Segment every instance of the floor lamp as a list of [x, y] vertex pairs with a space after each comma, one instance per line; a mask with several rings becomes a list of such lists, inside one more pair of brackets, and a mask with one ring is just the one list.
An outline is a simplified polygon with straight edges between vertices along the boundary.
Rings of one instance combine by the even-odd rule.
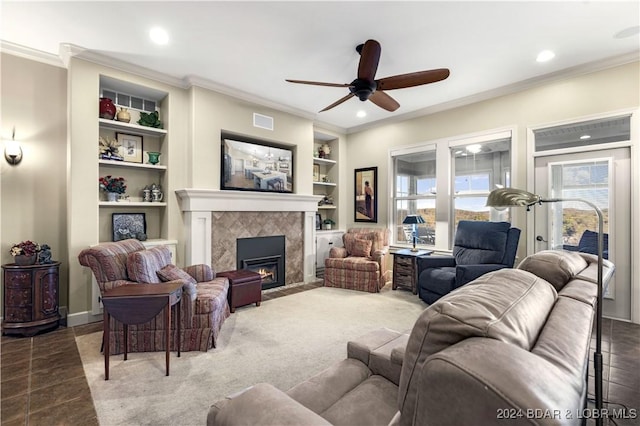
[[421, 215], [407, 215], [403, 221], [403, 225], [408, 225], [408, 224], [412, 225], [412, 232], [413, 248], [410, 250], [413, 252], [417, 252], [418, 250], [416, 247], [417, 233], [416, 228], [417, 224], [426, 223]]
[[[584, 199], [572, 198], [554, 198], [544, 199], [539, 196], [526, 191], [510, 188], [499, 188], [491, 192], [488, 197], [486, 205], [490, 207], [526, 207], [528, 212], [530, 207], [537, 204], [569, 201], [582, 202], [594, 209], [598, 217], [598, 227], [597, 250], [598, 254], [597, 287], [596, 326], [596, 348], [594, 354], [595, 392], [595, 402], [597, 413], [603, 413], [603, 397], [602, 388], [603, 382], [602, 378], [603, 364], [601, 348], [602, 336], [602, 314], [603, 292], [603, 215], [601, 210], [594, 204]], [[604, 423], [601, 415], [596, 415], [596, 425], [600, 426]]]

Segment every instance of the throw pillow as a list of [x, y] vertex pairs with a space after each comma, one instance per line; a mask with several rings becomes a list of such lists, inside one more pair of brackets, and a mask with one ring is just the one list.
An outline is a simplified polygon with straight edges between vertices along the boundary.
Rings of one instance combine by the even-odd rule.
[[371, 240], [359, 238], [355, 238], [352, 246], [352, 250], [351, 255], [357, 257], [369, 257], [371, 254], [371, 250], [373, 242]]
[[186, 272], [174, 265], [171, 264], [166, 266], [157, 272], [158, 277], [164, 282], [176, 280], [182, 280], [186, 283], [183, 287], [184, 292], [190, 297], [193, 302], [196, 298], [197, 294], [196, 281], [193, 277]]

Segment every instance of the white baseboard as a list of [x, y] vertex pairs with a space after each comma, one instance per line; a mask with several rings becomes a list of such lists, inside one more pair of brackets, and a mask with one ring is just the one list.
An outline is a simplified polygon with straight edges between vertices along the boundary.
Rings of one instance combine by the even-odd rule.
[[101, 315], [94, 315], [89, 311], [86, 311], [67, 315], [67, 327], [72, 327], [91, 323], [101, 321], [104, 317]]

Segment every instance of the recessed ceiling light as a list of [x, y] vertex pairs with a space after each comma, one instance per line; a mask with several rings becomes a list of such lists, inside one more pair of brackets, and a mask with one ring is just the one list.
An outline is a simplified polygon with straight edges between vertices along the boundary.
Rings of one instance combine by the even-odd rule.
[[153, 27], [149, 32], [150, 39], [155, 43], [160, 45], [164, 45], [168, 44], [169, 38], [167, 31], [162, 28], [158, 27]]
[[549, 50], [542, 50], [537, 56], [536, 61], [539, 62], [546, 62], [554, 58], [555, 57], [555, 53]]
[[580, 140], [586, 140], [591, 138], [591, 136], [587, 134], [580, 136]]
[[358, 111], [356, 115], [358, 118], [362, 118], [366, 117], [367, 114], [366, 113], [364, 110], [359, 110], [361, 111]]

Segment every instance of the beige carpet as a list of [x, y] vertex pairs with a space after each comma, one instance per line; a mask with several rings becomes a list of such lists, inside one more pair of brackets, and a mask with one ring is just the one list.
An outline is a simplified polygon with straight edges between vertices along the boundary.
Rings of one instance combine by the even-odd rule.
[[101, 332], [78, 337], [77, 343], [98, 416], [101, 425], [203, 425], [209, 408], [214, 401], [259, 382], [268, 382], [281, 389], [286, 390], [332, 364], [346, 357], [346, 342], [380, 327], [403, 331], [411, 328], [416, 318], [427, 306], [410, 292], [390, 290], [388, 285], [378, 294], [323, 287], [263, 302], [259, 308], [253, 305], [237, 309], [224, 323], [217, 348], [206, 352], [186, 352], [179, 358], [172, 352], [170, 377], [165, 376], [164, 352], [129, 354], [129, 360], [124, 362], [121, 354], [110, 357], [110, 381], [104, 381], [104, 359], [100, 351]]

